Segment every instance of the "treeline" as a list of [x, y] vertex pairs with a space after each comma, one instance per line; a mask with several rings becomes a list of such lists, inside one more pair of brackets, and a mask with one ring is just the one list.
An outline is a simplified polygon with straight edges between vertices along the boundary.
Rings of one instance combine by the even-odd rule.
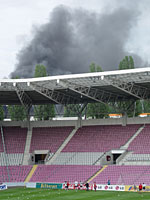
[[[85, 107], [84, 112], [80, 113], [79, 111], [82, 110], [82, 109], [84, 105], [81, 104], [75, 105], [72, 104], [64, 106], [64, 111], [63, 116], [66, 117], [71, 117], [78, 116], [82, 117], [83, 115], [87, 117], [88, 118], [90, 117], [94, 119], [103, 118], [107, 118], [109, 113], [118, 113], [125, 109], [125, 108], [129, 107], [132, 102], [130, 101], [126, 101], [128, 102], [123, 102], [123, 104], [119, 105], [119, 103], [116, 103], [115, 108], [110, 105], [109, 103], [108, 105], [101, 103], [88, 103]], [[31, 112], [33, 113], [35, 120], [49, 120], [56, 116], [57, 112], [54, 105], [52, 104], [47, 104], [45, 105], [35, 105], [31, 108]], [[147, 100], [137, 100], [132, 107], [134, 109], [131, 109], [127, 110], [127, 113], [128, 117], [132, 117], [137, 116], [141, 113], [146, 113], [150, 112], [150, 102]], [[27, 114], [25, 108], [21, 105], [9, 105], [7, 107], [10, 119], [13, 121], [19, 121], [19, 120], [23, 121], [27, 119]], [[125, 56], [125, 58], [120, 62], [119, 66], [119, 70], [132, 69], [134, 68], [134, 61], [132, 57], [133, 56]], [[36, 65], [35, 70], [34, 77], [44, 77], [48, 76], [45, 65]], [[89, 70], [89, 72], [102, 72], [103, 70], [101, 66], [94, 64], [96, 63], [91, 63]], [[0, 120], [3, 120], [5, 117], [4, 106], [0, 105]], [[117, 106], [120, 110], [121, 111], [116, 110]], [[20, 78], [18, 77], [13, 77], [16, 78]]]

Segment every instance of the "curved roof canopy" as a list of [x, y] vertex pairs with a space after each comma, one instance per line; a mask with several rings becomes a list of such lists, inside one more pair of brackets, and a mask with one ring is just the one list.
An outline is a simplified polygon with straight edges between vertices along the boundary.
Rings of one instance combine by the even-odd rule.
[[101, 72], [79, 74], [42, 77], [38, 78], [22, 79], [0, 79], [0, 104], [10, 105], [16, 105], [20, 104], [28, 106], [39, 104], [46, 104], [50, 103], [55, 104], [72, 104], [81, 103], [100, 102], [105, 103], [131, 100], [142, 99], [150, 99], [150, 68], [139, 68], [137, 69], [124, 70]]

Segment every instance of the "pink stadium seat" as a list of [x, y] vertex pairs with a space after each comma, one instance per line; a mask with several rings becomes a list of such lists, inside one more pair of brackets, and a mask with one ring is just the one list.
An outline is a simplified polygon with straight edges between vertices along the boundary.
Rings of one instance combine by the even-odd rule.
[[94, 174], [97, 173], [95, 172], [101, 168], [101, 166], [97, 166], [83, 165], [85, 166], [79, 165], [49, 165], [45, 166], [43, 165], [39, 165], [31, 179], [30, 182], [49, 182], [58, 183], [62, 183], [65, 181], [73, 182], [77, 180], [80, 181], [85, 181], [89, 178]]
[[150, 154], [150, 125], [145, 125], [144, 129], [141, 132], [131, 143], [129, 146], [128, 150], [131, 151], [132, 151], [136, 154]]
[[[15, 127], [3, 127], [4, 140], [5, 142], [6, 153], [10, 154], [13, 153], [24, 153], [25, 146], [27, 134], [27, 128]], [[0, 152], [3, 152], [2, 138], [0, 134]]]
[[6, 166], [0, 166], [0, 182], [20, 182], [24, 182], [32, 167], [33, 166], [10, 166], [8, 167], [10, 179], [10, 181], [9, 181], [8, 172]]
[[34, 150], [50, 150], [52, 152], [56, 152], [56, 151], [67, 137], [71, 132], [73, 129], [73, 127], [55, 127], [47, 128], [49, 127], [46, 127], [42, 128], [33, 128], [32, 138], [31, 142], [30, 151], [31, 154]]
[[91, 181], [91, 183], [96, 182], [100, 184], [107, 184], [108, 179], [110, 180], [111, 184], [119, 184], [132, 185], [134, 184], [139, 185], [139, 184], [144, 182], [146, 185], [150, 185], [150, 166], [117, 166], [113, 165], [115, 166], [109, 166], [101, 173], [95, 178]]
[[120, 148], [120, 146], [124, 145], [132, 136], [137, 131], [140, 126], [141, 125], [128, 125], [124, 127], [119, 125], [110, 125], [106, 126], [85, 126], [79, 129], [72, 139], [70, 141], [63, 150], [63, 152], [105, 152], [112, 149], [116, 149]]

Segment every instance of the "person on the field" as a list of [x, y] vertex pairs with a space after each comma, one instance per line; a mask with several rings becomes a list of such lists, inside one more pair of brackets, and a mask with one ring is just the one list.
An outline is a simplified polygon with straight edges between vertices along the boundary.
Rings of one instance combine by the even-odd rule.
[[65, 186], [65, 190], [67, 190], [67, 182], [66, 180], [64, 184]]
[[142, 191], [142, 184], [140, 183], [139, 187], [139, 191]]
[[94, 183], [94, 189], [96, 193], [97, 186], [95, 181]]
[[137, 191], [137, 187], [134, 183], [133, 189], [134, 187], [134, 191]]
[[77, 192], [78, 186], [78, 181], [75, 181], [75, 189]]
[[67, 181], [67, 191], [69, 188], [69, 181]]
[[145, 185], [144, 182], [142, 186], [144, 191], [145, 191], [146, 187], [146, 183]]
[[83, 185], [83, 184], [80, 180], [80, 188], [82, 191]]
[[85, 185], [86, 187], [86, 191], [90, 190], [89, 189], [89, 184], [88, 181]]

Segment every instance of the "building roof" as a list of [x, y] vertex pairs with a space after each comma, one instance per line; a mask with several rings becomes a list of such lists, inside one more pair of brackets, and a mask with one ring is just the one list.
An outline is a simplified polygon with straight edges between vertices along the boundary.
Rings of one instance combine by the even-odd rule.
[[121, 101], [141, 99], [150, 99], [150, 67], [146, 68], [142, 68], [126, 70], [122, 70], [102, 72], [75, 74], [64, 75], [25, 79], [0, 79], [0, 104], [24, 104], [29, 103], [34, 105], [37, 104], [45, 104], [49, 103], [58, 104], [84, 103], [95, 102], [102, 102], [104, 103]]

